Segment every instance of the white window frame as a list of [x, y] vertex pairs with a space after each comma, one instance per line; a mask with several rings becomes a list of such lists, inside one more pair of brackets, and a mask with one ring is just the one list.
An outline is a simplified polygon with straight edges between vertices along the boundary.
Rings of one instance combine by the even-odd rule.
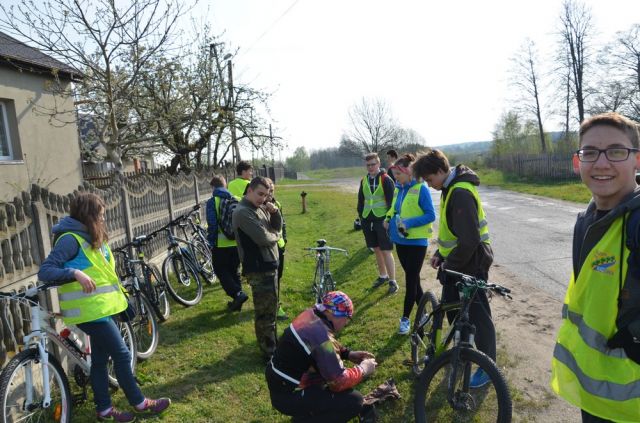
[[0, 155], [0, 160], [5, 161], [9, 160], [13, 160], [13, 154], [12, 141], [8, 121], [8, 117], [7, 108], [5, 102], [0, 101], [0, 108], [2, 111], [2, 118], [0, 121], [0, 125], [4, 125], [5, 133], [7, 138], [8, 150], [9, 155]]

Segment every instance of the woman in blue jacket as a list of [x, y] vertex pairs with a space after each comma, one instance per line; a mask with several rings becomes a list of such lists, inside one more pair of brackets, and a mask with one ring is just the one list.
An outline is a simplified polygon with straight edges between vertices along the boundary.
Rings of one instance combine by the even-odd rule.
[[136, 413], [159, 414], [172, 403], [167, 397], [156, 400], [145, 398], [138, 386], [130, 366], [131, 355], [113, 318], [127, 307], [127, 302], [121, 290], [119, 279], [115, 271], [115, 261], [107, 243], [108, 237], [105, 222], [105, 203], [98, 195], [90, 193], [80, 193], [70, 203], [70, 214], [53, 227], [54, 243], [52, 251], [41, 265], [38, 278], [43, 281], [59, 282], [58, 294], [63, 321], [67, 324], [75, 324], [90, 336], [91, 356], [90, 382], [94, 395], [98, 421], [133, 422], [136, 418], [134, 413], [118, 410], [112, 406], [109, 392], [107, 362], [112, 357], [117, 380]]
[[406, 287], [403, 312], [398, 333], [403, 334], [408, 334], [410, 329], [410, 316], [414, 303], [418, 304], [423, 294], [422, 288], [420, 284], [420, 274], [425, 257], [429, 238], [432, 234], [432, 223], [435, 219], [435, 211], [428, 187], [424, 182], [419, 182], [413, 179], [410, 167], [415, 158], [412, 154], [406, 154], [395, 162], [391, 169], [396, 181], [393, 203], [386, 217], [385, 224], [389, 232], [391, 241], [396, 245], [396, 251], [402, 267], [405, 273]]

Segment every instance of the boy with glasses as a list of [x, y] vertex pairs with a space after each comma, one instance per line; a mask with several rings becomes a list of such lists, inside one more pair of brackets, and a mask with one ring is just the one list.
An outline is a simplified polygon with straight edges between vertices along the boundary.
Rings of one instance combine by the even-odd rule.
[[373, 249], [376, 259], [379, 275], [373, 284], [374, 289], [388, 282], [390, 294], [397, 292], [398, 286], [395, 277], [395, 263], [392, 253], [393, 245], [383, 224], [386, 215], [392, 204], [395, 187], [393, 180], [384, 172], [380, 170], [380, 160], [377, 153], [370, 153], [365, 156], [367, 174], [361, 181], [358, 193], [357, 211], [360, 219], [367, 247]]
[[636, 183], [635, 174], [640, 165], [638, 124], [617, 113], [604, 113], [585, 120], [580, 127], [580, 148], [574, 156], [574, 167], [579, 171], [582, 181], [592, 193], [592, 199], [585, 211], [579, 214], [574, 228], [573, 247], [573, 272], [568, 286], [562, 313], [563, 322], [558, 334], [553, 356], [551, 386], [556, 393], [570, 403], [581, 409], [583, 422], [638, 421], [640, 414], [640, 308], [640, 211], [640, 191]]

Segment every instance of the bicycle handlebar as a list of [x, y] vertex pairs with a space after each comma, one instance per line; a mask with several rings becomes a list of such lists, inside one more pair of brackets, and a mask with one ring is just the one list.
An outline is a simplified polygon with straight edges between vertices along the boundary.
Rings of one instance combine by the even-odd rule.
[[511, 290], [510, 289], [500, 285], [493, 283], [488, 283], [481, 279], [465, 274], [451, 270], [442, 268], [440, 270], [452, 275], [459, 277], [460, 281], [456, 281], [456, 285], [465, 287], [470, 288], [475, 288], [485, 290], [490, 290], [502, 296], [507, 298], [512, 299], [511, 294], [510, 296]]
[[303, 248], [304, 250], [311, 251], [336, 251], [345, 253], [345, 255], [348, 255], [348, 251], [344, 249], [327, 246], [322, 246], [324, 247], [307, 247]]

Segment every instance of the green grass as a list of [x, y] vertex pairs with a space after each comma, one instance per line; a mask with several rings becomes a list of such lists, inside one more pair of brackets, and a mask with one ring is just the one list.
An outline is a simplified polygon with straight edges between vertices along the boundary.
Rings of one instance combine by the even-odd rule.
[[337, 168], [331, 169], [320, 169], [307, 171], [303, 172], [307, 176], [312, 179], [337, 179], [344, 178], [361, 177], [367, 172], [364, 166], [360, 167]]

